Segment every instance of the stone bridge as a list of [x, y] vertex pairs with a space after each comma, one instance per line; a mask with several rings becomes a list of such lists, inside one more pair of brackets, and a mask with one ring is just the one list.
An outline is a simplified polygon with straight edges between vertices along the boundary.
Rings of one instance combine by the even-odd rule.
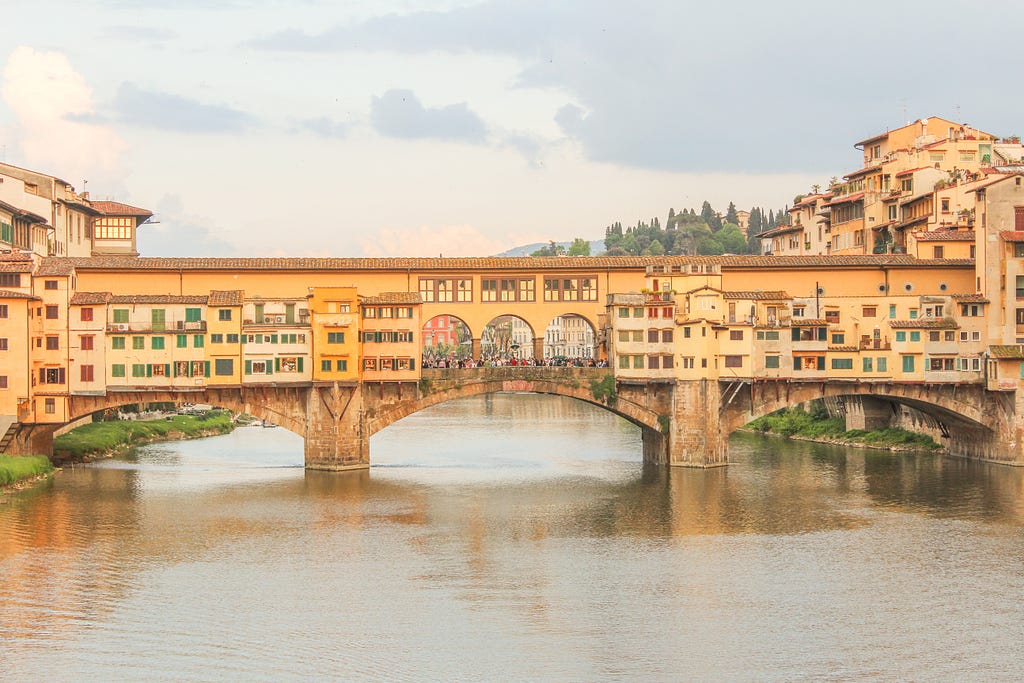
[[[303, 437], [306, 468], [334, 470], [369, 467], [369, 437], [395, 422], [425, 408], [459, 398], [501, 391], [520, 391], [565, 396], [600, 406], [636, 424], [641, 430], [645, 462], [707, 468], [728, 463], [728, 435], [754, 418], [813, 399], [827, 399], [844, 410], [849, 428], [876, 428], [892, 424], [904, 405], [939, 436], [952, 454], [1012, 464], [1024, 464], [1021, 441], [1024, 430], [1014, 392], [988, 392], [981, 384], [931, 384], [829, 380], [717, 380], [613, 381], [610, 368], [522, 367], [423, 370], [420, 382], [311, 383], [213, 388], [203, 390], [110, 392], [99, 396], [71, 396], [72, 418], [131, 403], [188, 401], [218, 406], [273, 422]], [[51, 453], [54, 425], [23, 425], [7, 451], [11, 453]]]

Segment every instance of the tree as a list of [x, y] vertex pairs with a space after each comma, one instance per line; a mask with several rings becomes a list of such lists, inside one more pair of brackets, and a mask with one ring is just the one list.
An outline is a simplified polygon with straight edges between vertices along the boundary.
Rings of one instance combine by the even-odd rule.
[[697, 253], [703, 255], [720, 255], [725, 253], [725, 249], [721, 243], [717, 240], [717, 235], [711, 234], [700, 239], [697, 245]]
[[660, 241], [656, 239], [650, 243], [647, 249], [649, 254], [655, 256], [659, 256], [664, 254], [665, 250]]
[[565, 253], [565, 249], [563, 245], [558, 244], [553, 241], [550, 241], [548, 246], [535, 251], [530, 254], [531, 257], [552, 257], [559, 256]]
[[759, 207], [753, 207], [751, 210], [748, 222], [747, 234], [749, 239], [750, 238], [764, 231], [762, 213]]
[[734, 203], [730, 201], [726, 212], [724, 221], [727, 224], [739, 225], [739, 220], [738, 215], [736, 207]]
[[574, 239], [567, 252], [567, 256], [590, 256], [590, 242], [578, 237]]
[[702, 208], [700, 216], [704, 222], [713, 232], [719, 230], [721, 227], [721, 220], [708, 201], [706, 200], [702, 203]]
[[726, 223], [719, 232], [715, 233], [715, 238], [724, 249], [724, 253], [737, 254], [741, 254], [746, 253], [748, 245], [747, 240], [741, 229], [736, 225]]

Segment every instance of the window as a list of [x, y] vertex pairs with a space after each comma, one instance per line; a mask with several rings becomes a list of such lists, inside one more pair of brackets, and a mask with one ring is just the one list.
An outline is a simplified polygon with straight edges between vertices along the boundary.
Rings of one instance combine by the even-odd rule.
[[729, 336], [730, 340], [737, 341], [743, 341], [743, 330], [730, 330]]
[[643, 342], [643, 332], [640, 330], [632, 330], [632, 342]]
[[113, 313], [113, 323], [128, 323], [129, 319], [129, 313], [128, 309], [114, 309], [112, 315]]
[[726, 368], [738, 368], [742, 367], [743, 363], [743, 357], [739, 355], [726, 355], [724, 360], [724, 364]]
[[126, 348], [125, 344], [126, 340], [125, 337], [120, 337], [116, 336], [111, 338], [111, 348], [115, 350], [122, 350]]
[[90, 382], [94, 381], [94, 365], [80, 365], [81, 379], [82, 382]]
[[8, 376], [4, 375], [3, 375], [1, 376], [0, 377], [0, 389], [7, 389], [8, 387]]
[[54, 305], [47, 305], [45, 308], [45, 317], [48, 319], [57, 319], [59, 316], [58, 310], [58, 306]]
[[46, 336], [46, 350], [59, 350], [59, 336]]
[[793, 317], [805, 317], [805, 306], [793, 306]]
[[218, 321], [232, 321], [232, 313], [231, 309], [218, 309]]
[[657, 343], [659, 339], [659, 335], [658, 330], [652, 329], [648, 331], [647, 339], [648, 343]]
[[910, 309], [909, 312], [909, 318], [912, 319], [917, 319], [919, 311], [915, 308], [916, 309]]
[[232, 344], [239, 344], [239, 335], [235, 333], [228, 333], [227, 336], [227, 343]]
[[619, 355], [619, 369], [628, 369], [630, 366], [630, 359], [628, 355]]
[[55, 280], [44, 280], [44, 290], [58, 290], [58, 282]]
[[0, 304], [0, 318], [8, 318], [8, 305], [6, 304]]
[[910, 342], [920, 342], [921, 338], [921, 332], [916, 330], [910, 332]]
[[640, 355], [634, 355], [633, 358], [633, 365], [634, 369], [644, 369], [644, 356]]
[[832, 336], [831, 344], [836, 345], [843, 345], [845, 342], [845, 333], [835, 333]]
[[228, 358], [226, 359], [220, 358], [222, 359], [215, 359], [215, 374], [218, 376], [229, 376], [233, 374], [233, 359]]
[[89, 307], [85, 307], [80, 309], [80, 321], [86, 322], [93, 321], [94, 317], [94, 313], [93, 308]]
[[632, 318], [643, 318], [643, 307], [634, 307], [632, 310]]
[[873, 359], [869, 357], [863, 357], [862, 360], [862, 371], [866, 373], [873, 371]]
[[0, 351], [7, 351], [9, 348], [9, 343], [8, 338], [4, 337], [5, 338], [0, 338]]
[[902, 362], [902, 371], [905, 373], [909, 373], [914, 372], [915, 363], [914, 362], [914, 356], [909, 355], [901, 356]]
[[347, 371], [347, 359], [340, 359], [336, 361], [336, 369], [339, 371]]
[[21, 285], [21, 277], [20, 273], [0, 273], [0, 287], [8, 287], [19, 288]]
[[597, 276], [573, 277], [549, 277], [544, 277], [544, 301], [597, 301]]
[[196, 348], [204, 348], [204, 335], [193, 335], [193, 346]]
[[345, 332], [328, 332], [327, 337], [327, 343], [332, 344], [345, 344]]
[[56, 402], [54, 398], [46, 398], [44, 402], [45, 409], [45, 413], [50, 414], [54, 414], [56, 411]]
[[217, 333], [210, 335], [211, 343], [223, 343], [223, 334]]
[[618, 307], [618, 318], [625, 318], [629, 317], [629, 308], [625, 307]]
[[694, 357], [682, 357], [682, 367], [685, 369], [694, 369]]
[[125, 240], [133, 238], [134, 218], [130, 217], [124, 217], [106, 216], [95, 219], [94, 236], [98, 239], [119, 239]]
[[176, 336], [176, 348], [187, 348], [188, 335], [180, 334]]
[[876, 368], [878, 372], [887, 372], [887, 357], [878, 357], [876, 360]]
[[691, 338], [691, 328], [687, 326], [683, 328], [684, 334], [684, 338], [688, 338], [687, 339]]
[[321, 361], [321, 370], [325, 372], [330, 372], [332, 369], [332, 360], [326, 359]]
[[618, 330], [618, 342], [630, 342], [630, 334], [628, 330]]
[[933, 258], [940, 259], [944, 258], [944, 247], [941, 245], [933, 245]]
[[872, 318], [877, 317], [877, 307], [873, 306], [863, 306], [862, 309], [862, 316], [866, 318]]
[[41, 368], [40, 373], [39, 380], [41, 384], [64, 384], [66, 380], [65, 377], [65, 368]]
[[81, 335], [80, 338], [80, 350], [94, 350], [94, 335]]
[[895, 319], [897, 314], [897, 309], [895, 304], [891, 304], [889, 307], [889, 318], [891, 319]]
[[450, 279], [420, 278], [419, 283], [419, 288], [422, 299], [425, 303], [468, 302], [472, 301], [472, 279]]
[[649, 369], [658, 369], [660, 366], [659, 360], [661, 356], [653, 355], [649, 356], [647, 361]]
[[[978, 317], [982, 315], [982, 306], [978, 304], [961, 304], [961, 315], [965, 317]], [[1017, 309], [1017, 324], [1022, 324], [1021, 314], [1024, 309]]]
[[838, 310], [825, 310], [825, 320], [830, 323], [836, 323], [836, 324], [840, 322], [840, 315]]
[[135, 378], [146, 377], [146, 364], [132, 364], [132, 377]]
[[950, 213], [950, 198], [942, 198], [940, 204], [942, 213]]
[[765, 367], [768, 369], [778, 369], [780, 366], [780, 355], [769, 355], [765, 357]]
[[673, 342], [674, 333], [672, 329], [666, 329], [662, 331], [662, 342]]
[[134, 336], [136, 337], [132, 337], [132, 346], [133, 350], [140, 350], [144, 349], [144, 337], [138, 336]]
[[833, 370], [849, 370], [853, 369], [853, 358], [833, 358], [831, 361], [831, 366]]

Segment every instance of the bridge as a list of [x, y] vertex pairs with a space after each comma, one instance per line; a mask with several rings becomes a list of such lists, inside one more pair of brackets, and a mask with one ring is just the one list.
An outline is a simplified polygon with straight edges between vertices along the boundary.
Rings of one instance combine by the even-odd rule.
[[[728, 463], [728, 435], [753, 419], [813, 399], [828, 399], [845, 411], [848, 428], [877, 428], [891, 425], [903, 406], [910, 408], [920, 423], [938, 433], [950, 454], [1013, 464], [1024, 464], [1015, 460], [1015, 400], [1003, 393], [988, 392], [980, 384], [930, 384], [842, 380], [615, 380], [608, 368], [509, 366], [460, 369], [425, 369], [419, 382], [310, 382], [287, 385], [211, 387], [193, 391], [112, 391], [96, 396], [72, 396], [72, 419], [125, 404], [166, 401], [206, 403], [266, 419], [303, 437], [306, 468], [336, 470], [367, 468], [371, 462], [369, 440], [375, 433], [420, 410], [460, 398], [496, 392], [529, 392], [569, 397], [603, 408], [639, 426], [645, 463], [710, 468]], [[52, 433], [60, 425], [25, 425], [7, 452], [52, 452]]]

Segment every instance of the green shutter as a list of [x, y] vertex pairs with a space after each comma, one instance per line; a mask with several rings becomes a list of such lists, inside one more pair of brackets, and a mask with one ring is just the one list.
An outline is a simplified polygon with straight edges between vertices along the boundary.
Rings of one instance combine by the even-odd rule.
[[409, 366], [410, 370], [415, 370], [416, 368], [416, 362], [414, 358], [410, 358], [410, 361]]
[[794, 326], [791, 330], [792, 341], [800, 341], [800, 328]]
[[208, 378], [209, 376], [210, 378], [211, 365], [210, 361], [204, 361], [204, 376]]
[[274, 371], [276, 372], [280, 372], [280, 358], [275, 356], [274, 361]]
[[302, 358], [301, 356], [297, 358], [297, 371], [301, 373], [303, 370], [303, 356]]
[[146, 367], [146, 377], [152, 377], [152, 364], [147, 364]]
[[273, 364], [268, 360], [265, 364], [265, 374], [273, 374]]
[[252, 374], [252, 361], [250, 360], [246, 360], [245, 363], [245, 367], [244, 372], [247, 376]]
[[270, 343], [275, 344], [279, 343], [278, 342], [278, 336], [277, 334], [273, 334], [271, 335], [270, 336]]

